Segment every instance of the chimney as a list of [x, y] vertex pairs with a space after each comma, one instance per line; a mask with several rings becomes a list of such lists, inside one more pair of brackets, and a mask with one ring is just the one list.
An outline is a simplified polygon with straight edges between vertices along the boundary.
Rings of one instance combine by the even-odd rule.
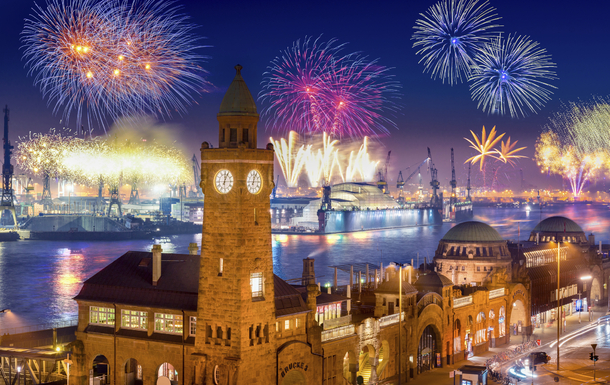
[[158, 281], [161, 276], [162, 258], [162, 251], [161, 245], [155, 244], [152, 249], [153, 259], [152, 257], [153, 267], [152, 282], [153, 286], [156, 286]]
[[198, 251], [198, 248], [197, 243], [189, 243], [189, 245], [188, 250], [190, 255], [197, 255]]
[[306, 286], [310, 284], [315, 284], [315, 278], [314, 259], [308, 257], [304, 259], [303, 260], [302, 285]]

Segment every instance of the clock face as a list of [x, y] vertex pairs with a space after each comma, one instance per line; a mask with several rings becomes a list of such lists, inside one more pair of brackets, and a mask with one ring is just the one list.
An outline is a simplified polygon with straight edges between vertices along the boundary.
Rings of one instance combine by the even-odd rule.
[[221, 170], [217, 172], [215, 179], [215, 187], [221, 194], [225, 194], [229, 192], [233, 186], [234, 182], [233, 176], [229, 170]]
[[262, 181], [261, 176], [259, 172], [255, 170], [251, 170], [248, 175], [247, 178], [247, 187], [249, 192], [253, 194], [257, 194], [260, 190], [262, 185]]

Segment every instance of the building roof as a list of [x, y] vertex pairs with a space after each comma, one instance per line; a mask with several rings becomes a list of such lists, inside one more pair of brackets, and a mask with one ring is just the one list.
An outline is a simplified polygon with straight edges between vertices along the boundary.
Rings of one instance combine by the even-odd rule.
[[276, 316], [282, 316], [309, 311], [309, 310], [299, 291], [274, 274], [275, 303], [276, 309]]
[[196, 311], [199, 275], [199, 255], [177, 254], [162, 253], [162, 274], [156, 286], [152, 286], [152, 252], [129, 251], [83, 283], [83, 287], [75, 299], [140, 306]]
[[448, 286], [453, 286], [452, 280], [443, 275], [436, 272], [427, 272], [426, 274], [420, 275], [418, 279], [414, 284], [416, 290], [418, 289], [434, 287], [438, 288]]
[[489, 225], [482, 222], [474, 221], [467, 221], [456, 225], [448, 231], [442, 239], [442, 241], [474, 242], [503, 242], [504, 240], [496, 230]]
[[218, 115], [219, 116], [258, 116], [256, 105], [252, 96], [244, 80], [241, 75], [242, 66], [238, 64], [235, 68], [236, 70], [236, 75], [229, 87], [223, 98]]
[[[82, 289], [74, 299], [79, 300], [168, 309], [197, 311], [199, 279], [200, 255], [162, 253], [162, 274], [156, 286], [152, 285], [152, 252], [129, 251], [104, 268], [99, 272], [84, 282]], [[274, 286], [276, 310], [276, 315], [280, 316], [309, 311], [299, 292], [280, 278], [274, 275]]]
[[[380, 293], [399, 294], [399, 281], [396, 277], [395, 279], [391, 279], [380, 284], [374, 293]], [[403, 280], [402, 285], [403, 294], [416, 293], [417, 289], [414, 286], [407, 282]]]
[[583, 229], [575, 222], [568, 218], [561, 216], [552, 216], [541, 221], [531, 232], [549, 232], [553, 233], [566, 232], [573, 232], [584, 233]]

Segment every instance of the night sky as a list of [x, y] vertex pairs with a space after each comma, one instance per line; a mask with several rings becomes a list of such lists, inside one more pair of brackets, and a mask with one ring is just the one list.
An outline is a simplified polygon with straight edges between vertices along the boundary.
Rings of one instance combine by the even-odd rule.
[[[197, 153], [201, 142], [206, 140], [216, 144], [218, 140], [216, 117], [224, 92], [235, 75], [233, 67], [239, 63], [244, 67], [242, 74], [255, 98], [259, 92], [263, 73], [271, 60], [296, 39], [324, 34], [324, 41], [334, 37], [349, 44], [346, 51], [359, 51], [390, 68], [402, 86], [401, 111], [395, 118], [398, 128], [381, 141], [386, 146], [378, 151], [381, 158], [391, 149], [392, 157], [389, 179], [394, 181], [399, 170], [420, 162], [426, 157], [426, 147], [430, 147], [439, 172], [440, 183], [446, 186], [450, 177], [449, 158], [451, 146], [455, 148], [458, 179], [466, 178], [467, 167], [462, 166], [465, 159], [473, 154], [464, 139], [472, 128], [478, 135], [483, 125], [490, 129], [494, 126], [527, 148], [523, 154], [533, 158], [535, 140], [551, 114], [561, 109], [561, 103], [610, 95], [610, 77], [607, 72], [610, 61], [609, 21], [610, 1], [564, 2], [533, 0], [489, 1], [501, 18], [502, 32], [529, 36], [547, 50], [556, 64], [559, 79], [551, 83], [557, 87], [551, 100], [539, 113], [517, 119], [482, 113], [471, 99], [468, 84], [450, 86], [423, 73], [423, 66], [419, 64], [411, 38], [415, 21], [434, 1], [305, 1], [178, 1], [194, 23], [200, 26], [198, 34], [207, 38], [204, 43], [212, 46], [200, 52], [211, 57], [203, 66], [210, 72], [208, 79], [218, 91], [196, 97], [196, 102], [183, 117], [176, 116], [167, 121], [178, 126], [175, 130], [175, 139], [184, 146], [188, 154]], [[59, 116], [54, 114], [25, 68], [19, 41], [24, 19], [30, 14], [34, 2], [29, 0], [3, 0], [0, 15], [0, 105], [8, 104], [11, 111], [11, 140], [15, 143], [17, 135], [25, 135], [29, 132], [47, 132], [50, 127], [62, 127]], [[518, 164], [524, 171], [526, 180], [541, 187], [560, 186], [560, 179], [540, 175], [533, 161], [525, 159]], [[263, 146], [270, 135], [281, 136], [259, 124], [259, 147]], [[519, 186], [518, 169], [512, 173], [513, 183]]]

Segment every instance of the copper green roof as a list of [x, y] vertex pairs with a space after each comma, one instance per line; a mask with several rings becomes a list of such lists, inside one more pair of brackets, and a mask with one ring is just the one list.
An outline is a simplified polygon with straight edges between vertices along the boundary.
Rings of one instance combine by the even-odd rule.
[[549, 232], [553, 233], [566, 232], [577, 232], [584, 233], [583, 229], [576, 223], [572, 220], [568, 218], [561, 216], [554, 216], [545, 219], [538, 224], [533, 230], [532, 232]]
[[442, 239], [444, 241], [475, 242], [502, 242], [504, 240], [496, 230], [490, 226], [484, 223], [476, 221], [469, 221], [458, 224], [449, 230]]
[[235, 66], [236, 71], [236, 75], [225, 94], [221, 104], [218, 116], [258, 116], [256, 105], [252, 96], [241, 74], [242, 65]]

